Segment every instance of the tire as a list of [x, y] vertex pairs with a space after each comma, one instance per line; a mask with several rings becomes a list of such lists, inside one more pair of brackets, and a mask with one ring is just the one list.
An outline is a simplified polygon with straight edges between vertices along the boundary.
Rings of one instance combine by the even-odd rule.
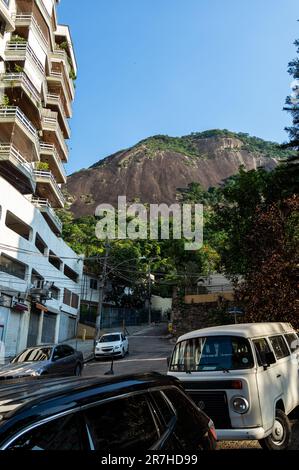
[[75, 369], [74, 374], [76, 377], [80, 377], [82, 372], [82, 368], [80, 364], [77, 364]]
[[273, 429], [272, 434], [265, 438], [259, 441], [261, 447], [265, 450], [287, 450], [290, 444], [291, 440], [291, 427], [289, 419], [283, 411], [277, 408], [276, 413], [275, 421]]
[[124, 347], [122, 350], [122, 356], [120, 357], [124, 358], [126, 354]]

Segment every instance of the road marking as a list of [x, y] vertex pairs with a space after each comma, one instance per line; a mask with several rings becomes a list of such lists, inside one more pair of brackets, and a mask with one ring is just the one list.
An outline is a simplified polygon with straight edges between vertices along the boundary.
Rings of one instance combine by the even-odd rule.
[[[154, 361], [158, 362], [161, 361], [165, 361], [168, 359], [166, 358], [143, 358], [139, 359], [132, 359], [117, 361], [114, 362], [115, 365], [119, 363], [120, 364], [132, 362], [143, 362]], [[101, 364], [99, 363], [91, 363], [87, 365], [90, 366], [94, 366], [94, 365], [98, 366]], [[102, 364], [108, 365], [106, 364], [110, 362], [110, 361], [108, 361]]]

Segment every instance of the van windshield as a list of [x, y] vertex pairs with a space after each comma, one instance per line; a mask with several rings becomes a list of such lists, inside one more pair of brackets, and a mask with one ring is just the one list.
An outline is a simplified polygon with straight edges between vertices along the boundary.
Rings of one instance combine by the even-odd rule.
[[251, 349], [249, 342], [246, 338], [230, 336], [210, 336], [194, 338], [178, 343], [173, 354], [170, 366], [170, 371], [177, 372], [194, 372], [217, 371], [225, 371], [241, 369], [248, 369], [254, 367], [254, 362]]

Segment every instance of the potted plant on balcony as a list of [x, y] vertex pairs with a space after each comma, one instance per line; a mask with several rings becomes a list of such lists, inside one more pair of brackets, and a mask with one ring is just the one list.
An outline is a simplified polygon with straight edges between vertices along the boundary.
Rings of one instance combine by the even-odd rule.
[[13, 44], [20, 44], [25, 43], [28, 41], [25, 38], [17, 34], [13, 34], [11, 37], [10, 43]]
[[0, 103], [0, 108], [6, 108], [10, 106], [10, 101], [9, 97], [5, 94], [3, 94]]
[[46, 162], [37, 162], [35, 167], [36, 167], [37, 172], [38, 171], [49, 171], [49, 164]]

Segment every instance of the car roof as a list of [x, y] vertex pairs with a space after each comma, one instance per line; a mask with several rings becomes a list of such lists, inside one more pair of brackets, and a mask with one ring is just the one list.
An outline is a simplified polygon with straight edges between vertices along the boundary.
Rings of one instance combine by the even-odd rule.
[[178, 384], [178, 380], [173, 377], [164, 376], [158, 373], [153, 373], [149, 374], [141, 374], [121, 376], [114, 378], [82, 377], [53, 378], [25, 379], [14, 381], [1, 382], [0, 393], [0, 437], [2, 432], [10, 423], [13, 425], [23, 421], [27, 424], [31, 422], [35, 422], [41, 415], [43, 419], [50, 416], [97, 401], [114, 396], [155, 387]]
[[267, 323], [254, 323], [240, 324], [226, 325], [206, 328], [190, 332], [182, 336], [178, 340], [178, 342], [189, 339], [198, 337], [207, 336], [217, 336], [232, 335], [241, 336], [246, 338], [250, 338], [259, 337], [266, 335], [271, 335], [289, 333], [295, 333], [295, 331], [290, 323], [276, 322], [269, 322]]

